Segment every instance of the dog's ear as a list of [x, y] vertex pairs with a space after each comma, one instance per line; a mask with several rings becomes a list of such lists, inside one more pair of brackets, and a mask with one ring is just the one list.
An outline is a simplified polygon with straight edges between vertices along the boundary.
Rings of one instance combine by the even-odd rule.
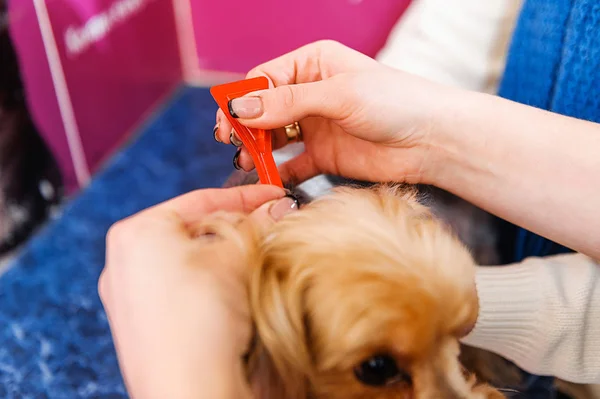
[[253, 397], [264, 399], [272, 399], [287, 398], [287, 391], [283, 381], [274, 365], [274, 364], [262, 342], [255, 340], [249, 349], [245, 364], [246, 377], [252, 389]]
[[290, 277], [290, 271], [275, 254], [269, 254], [258, 258], [259, 263], [253, 269], [249, 288], [252, 313], [254, 317], [257, 339], [254, 354], [256, 358], [255, 364], [260, 368], [257, 372], [271, 374], [260, 378], [266, 378], [270, 383], [269, 392], [277, 391], [277, 397], [304, 399], [308, 397], [309, 382], [312, 377], [312, 358], [309, 348], [310, 333], [305, 310], [305, 293], [310, 283], [310, 277], [303, 278], [301, 274]]

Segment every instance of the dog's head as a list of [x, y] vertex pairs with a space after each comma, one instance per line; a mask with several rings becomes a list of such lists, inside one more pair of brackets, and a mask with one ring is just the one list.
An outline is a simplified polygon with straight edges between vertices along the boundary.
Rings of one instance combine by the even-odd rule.
[[497, 391], [482, 386], [474, 387], [473, 381], [467, 379], [458, 360], [460, 338], [468, 333], [476, 323], [478, 303], [474, 282], [474, 263], [468, 251], [426, 208], [418, 203], [413, 193], [387, 187], [372, 190], [344, 189], [314, 202], [276, 224], [264, 239], [253, 271], [250, 288], [252, 310], [256, 325], [257, 339], [255, 362], [250, 364], [251, 372], [265, 373], [268, 368], [275, 377], [269, 384], [279, 383], [277, 396], [289, 398], [461, 398], [493, 398]]

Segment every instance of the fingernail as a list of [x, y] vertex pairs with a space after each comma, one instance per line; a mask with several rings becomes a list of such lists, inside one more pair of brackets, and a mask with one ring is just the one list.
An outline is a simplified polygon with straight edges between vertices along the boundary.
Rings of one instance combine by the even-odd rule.
[[259, 117], [263, 114], [263, 106], [262, 101], [260, 97], [246, 96], [248, 97], [241, 97], [228, 101], [228, 108], [231, 115], [235, 118], [251, 119]]
[[221, 142], [218, 137], [217, 134], [219, 127], [219, 123], [217, 123], [214, 128], [213, 131], [213, 137], [216, 142], [221, 143]]
[[235, 169], [240, 170], [241, 170], [241, 168], [238, 162], [239, 161], [239, 157], [241, 153], [241, 148], [238, 148], [238, 149], [235, 154], [233, 158], [233, 165]]
[[287, 195], [281, 199], [271, 206], [269, 212], [273, 219], [278, 220], [286, 215], [299, 209], [299, 201], [292, 195]]
[[234, 130], [232, 130], [230, 134], [230, 143], [236, 147], [240, 147], [244, 144], [243, 143], [236, 135]]

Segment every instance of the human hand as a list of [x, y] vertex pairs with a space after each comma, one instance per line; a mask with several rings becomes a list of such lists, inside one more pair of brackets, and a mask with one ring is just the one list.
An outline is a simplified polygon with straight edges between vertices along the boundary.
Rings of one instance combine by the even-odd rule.
[[[281, 148], [288, 143], [283, 127], [298, 120], [302, 130], [305, 152], [279, 167], [283, 180], [299, 183], [321, 173], [334, 174], [367, 181], [392, 181], [416, 183], [429, 183], [434, 172], [434, 154], [437, 149], [432, 133], [438, 113], [448, 105], [450, 89], [406, 73], [389, 68], [362, 54], [331, 41], [321, 41], [304, 47], [257, 67], [248, 73], [247, 78], [266, 76], [274, 88], [253, 93], [232, 101], [230, 105], [242, 124], [253, 128], [274, 129], [274, 148]], [[236, 136], [231, 137], [232, 127], [219, 109], [214, 138], [224, 143], [242, 144]], [[250, 154], [242, 146], [233, 163], [246, 170], [254, 168]]]
[[144, 211], [114, 225], [107, 236], [106, 264], [99, 281], [99, 292], [109, 320], [122, 372], [131, 396], [137, 398], [244, 398], [250, 395], [244, 377], [241, 360], [251, 337], [251, 323], [246, 291], [247, 258], [258, 229], [266, 227], [275, 220], [297, 207], [293, 200], [287, 197], [284, 190], [271, 186], [257, 185], [224, 189], [201, 190], [187, 194]]

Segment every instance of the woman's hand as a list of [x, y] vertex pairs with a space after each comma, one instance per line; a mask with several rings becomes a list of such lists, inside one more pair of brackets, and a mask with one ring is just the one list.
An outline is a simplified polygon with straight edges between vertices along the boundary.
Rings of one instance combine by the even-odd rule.
[[[316, 42], [262, 65], [249, 73], [248, 77], [263, 75], [269, 78], [274, 88], [247, 95], [231, 102], [230, 106], [243, 124], [252, 127], [277, 130], [274, 148], [286, 145], [285, 135], [278, 128], [298, 121], [303, 129], [305, 152], [280, 166], [281, 179], [299, 183], [322, 172], [361, 180], [402, 182], [430, 184], [451, 192], [493, 214], [596, 259], [600, 257], [600, 216], [594, 200], [600, 197], [600, 184], [590, 184], [598, 180], [599, 170], [600, 124], [563, 116], [506, 100], [495, 96], [442, 86], [403, 72], [392, 70], [361, 54], [333, 42]], [[229, 144], [231, 127], [222, 113], [218, 111], [215, 138]], [[243, 148], [238, 157], [239, 165], [248, 171], [253, 167], [249, 154]]]
[[[250, 395], [244, 379], [241, 359], [247, 348], [251, 333], [251, 324], [246, 292], [247, 252], [243, 250], [240, 242], [199, 230], [199, 226], [208, 226], [216, 211], [229, 211], [231, 229], [247, 237], [295, 208], [293, 200], [285, 196], [284, 190], [271, 186], [258, 185], [224, 189], [202, 190], [187, 194], [142, 212], [114, 225], [107, 236], [106, 265], [99, 282], [99, 292], [109, 320], [122, 372], [131, 396], [135, 398], [162, 398], [194, 399], [202, 397], [213, 398], [244, 398]], [[250, 213], [249, 218], [233, 217]]]
[[[302, 129], [305, 152], [280, 167], [283, 180], [299, 183], [320, 173], [326, 173], [370, 181], [388, 181], [429, 182], [435, 166], [430, 152], [437, 150], [430, 134], [440, 109], [444, 108], [452, 90], [408, 74], [385, 67], [369, 57], [334, 42], [324, 41], [308, 45], [256, 68], [249, 72], [247, 77], [266, 76], [274, 88], [250, 94], [231, 102], [231, 108], [243, 125], [275, 130], [274, 148], [280, 148], [288, 144], [282, 126], [298, 121]], [[232, 127], [219, 109], [217, 115], [216, 140], [231, 144]], [[243, 148], [237, 156], [237, 165], [246, 170], [253, 169], [253, 162], [247, 150]], [[239, 142], [234, 135], [233, 142]]]

